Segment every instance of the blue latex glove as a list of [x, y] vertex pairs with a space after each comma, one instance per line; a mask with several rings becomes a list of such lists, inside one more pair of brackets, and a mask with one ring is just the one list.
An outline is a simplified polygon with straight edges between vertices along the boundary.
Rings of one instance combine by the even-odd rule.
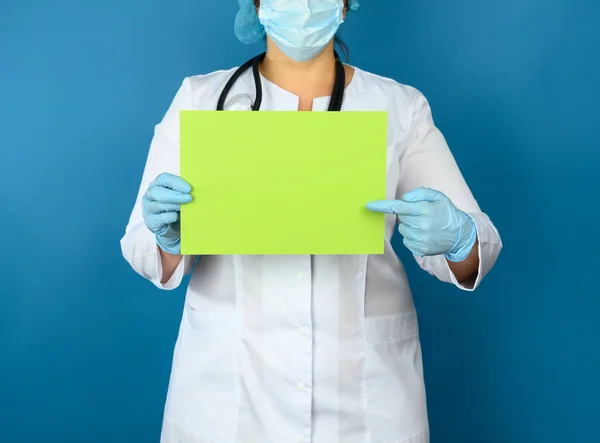
[[192, 199], [190, 194], [191, 190], [191, 186], [184, 180], [180, 177], [169, 173], [163, 173], [156, 178], [150, 185], [143, 198], [142, 203], [142, 211], [144, 220], [148, 229], [156, 235], [156, 240], [159, 247], [164, 251], [171, 254], [176, 255], [180, 254], [180, 212], [181, 204], [189, 203]]
[[367, 204], [367, 210], [397, 215], [399, 222], [399, 231], [404, 237], [403, 243], [413, 254], [421, 257], [426, 256], [444, 254], [449, 261], [456, 262], [464, 261], [470, 253], [477, 239], [477, 234], [475, 224], [472, 218], [457, 208], [443, 193], [427, 188], [419, 188], [404, 195], [402, 200], [392, 200], [374, 201]]

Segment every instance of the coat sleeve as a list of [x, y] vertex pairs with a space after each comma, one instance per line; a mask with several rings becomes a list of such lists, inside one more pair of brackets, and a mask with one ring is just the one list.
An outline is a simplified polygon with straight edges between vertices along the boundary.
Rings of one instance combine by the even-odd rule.
[[400, 175], [396, 198], [401, 199], [404, 194], [419, 187], [428, 187], [444, 193], [457, 207], [471, 216], [475, 222], [479, 243], [479, 268], [476, 278], [468, 282], [458, 282], [443, 255], [423, 257], [414, 256], [419, 265], [425, 270], [442, 281], [454, 284], [462, 290], [474, 291], [494, 265], [502, 248], [502, 242], [497, 230], [487, 215], [483, 213], [471, 192], [442, 134], [434, 124], [430, 107], [425, 97], [417, 90], [411, 88], [412, 104], [412, 121], [404, 145], [400, 147]]
[[141, 203], [144, 195], [149, 185], [159, 174], [166, 172], [179, 175], [180, 169], [179, 162], [180, 156], [179, 145], [179, 110], [192, 109], [192, 94], [190, 81], [187, 77], [183, 82], [164, 117], [159, 124], [155, 126], [154, 135], [150, 146], [137, 196], [123, 237], [120, 242], [123, 256], [136, 272], [150, 281], [159, 288], [169, 290], [177, 288], [186, 274], [190, 272], [195, 256], [184, 256], [170, 279], [165, 284], [161, 283], [162, 277], [162, 265], [159, 251], [154, 234], [147, 229], [143, 220]]

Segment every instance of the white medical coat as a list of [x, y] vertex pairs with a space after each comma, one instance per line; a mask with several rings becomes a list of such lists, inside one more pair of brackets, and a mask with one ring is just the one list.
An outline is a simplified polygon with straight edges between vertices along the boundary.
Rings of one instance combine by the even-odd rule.
[[[388, 215], [384, 255], [339, 256], [201, 256], [189, 282], [178, 338], [175, 347], [161, 438], [161, 443], [337, 443], [429, 443], [429, 432], [417, 316], [404, 269], [390, 245], [396, 219]], [[474, 290], [494, 264], [502, 246], [498, 232], [474, 199], [440, 131], [434, 125], [428, 103], [419, 90], [357, 69], [345, 93], [342, 111], [388, 111], [387, 199], [399, 198], [402, 194], [423, 185], [441, 191], [475, 220], [479, 241], [480, 264], [477, 279], [463, 286], [456, 280], [443, 256], [416, 258], [421, 267], [439, 279], [467, 290]], [[136, 272], [165, 290], [176, 288], [191, 269], [195, 257], [185, 256], [169, 281], [161, 285], [162, 269], [154, 235], [144, 226], [140, 201], [150, 182], [162, 172], [179, 173], [179, 110], [214, 110], [220, 94], [234, 70], [186, 78], [161, 122], [156, 127], [135, 205], [121, 242], [123, 255]], [[263, 93], [262, 110], [298, 110], [299, 99], [262, 77]], [[233, 87], [226, 109], [248, 109], [255, 90], [251, 71], [247, 71]], [[326, 111], [330, 97], [315, 99], [314, 111]], [[243, 223], [243, 213], [231, 215]]]

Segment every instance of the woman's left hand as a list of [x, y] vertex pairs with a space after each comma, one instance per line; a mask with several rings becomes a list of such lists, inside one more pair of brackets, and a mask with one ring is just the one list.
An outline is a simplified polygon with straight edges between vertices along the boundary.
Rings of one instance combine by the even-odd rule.
[[429, 188], [419, 188], [404, 195], [402, 200], [390, 200], [374, 201], [367, 204], [368, 210], [396, 215], [399, 221], [399, 231], [402, 235], [404, 244], [413, 254], [421, 257], [444, 254], [449, 261], [456, 262], [464, 261], [469, 255], [477, 239], [477, 232], [473, 219], [454, 205], [447, 196], [440, 192]]

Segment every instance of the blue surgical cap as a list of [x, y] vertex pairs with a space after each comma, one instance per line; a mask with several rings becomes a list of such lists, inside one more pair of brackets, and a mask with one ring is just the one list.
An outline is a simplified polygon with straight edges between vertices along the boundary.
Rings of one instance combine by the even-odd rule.
[[[265, 30], [263, 26], [260, 22], [257, 14], [255, 5], [253, 0], [238, 0], [239, 8], [240, 8], [236, 16], [234, 28], [236, 37], [244, 44], [251, 44], [256, 42], [263, 38], [265, 34]], [[358, 0], [349, 0], [348, 3], [350, 12], [357, 12], [360, 6]]]
[[240, 8], [235, 19], [235, 25], [234, 27], [236, 36], [243, 44], [251, 44], [260, 40], [265, 34], [265, 30], [263, 26], [260, 22], [256, 10], [255, 5], [253, 0], [238, 0], [239, 6]]
[[359, 1], [357, 0], [349, 0], [348, 3], [348, 8], [350, 12], [357, 12], [360, 7]]

